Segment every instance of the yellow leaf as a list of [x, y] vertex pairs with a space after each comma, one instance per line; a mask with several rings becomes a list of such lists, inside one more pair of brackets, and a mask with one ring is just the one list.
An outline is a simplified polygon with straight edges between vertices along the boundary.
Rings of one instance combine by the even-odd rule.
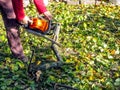
[[120, 74], [116, 72], [114, 76], [115, 77], [119, 77], [120, 75]]
[[104, 82], [105, 81], [103, 77], [102, 79], [99, 80], [102, 82]]
[[24, 64], [19, 64], [20, 68], [24, 68]]
[[66, 63], [70, 63], [71, 62], [68, 58], [66, 61]]
[[91, 76], [90, 75], [89, 80], [94, 80], [94, 78], [95, 77]]
[[41, 61], [37, 61], [36, 64], [39, 65], [41, 64]]
[[24, 64], [19, 62], [16, 62], [16, 63], [20, 68], [24, 68]]
[[85, 23], [83, 23], [84, 28], [87, 29], [87, 24]]
[[112, 56], [113, 54], [114, 56], [116, 51], [115, 50], [111, 50], [110, 54], [111, 52]]

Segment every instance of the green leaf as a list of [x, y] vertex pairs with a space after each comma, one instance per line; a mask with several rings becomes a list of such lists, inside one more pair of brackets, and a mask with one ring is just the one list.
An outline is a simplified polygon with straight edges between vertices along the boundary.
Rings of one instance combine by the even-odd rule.
[[115, 81], [114, 85], [116, 86], [120, 86], [120, 78], [117, 78]]

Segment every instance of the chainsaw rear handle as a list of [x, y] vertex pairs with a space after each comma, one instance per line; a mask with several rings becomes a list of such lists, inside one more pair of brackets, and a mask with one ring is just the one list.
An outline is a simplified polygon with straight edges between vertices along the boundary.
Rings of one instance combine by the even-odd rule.
[[50, 31], [52, 23], [52, 20], [49, 20], [44, 17], [46, 16], [43, 16], [39, 15], [38, 18], [41, 19], [49, 21], [48, 22], [48, 30], [47, 28], [46, 32], [42, 33], [45, 34]]
[[48, 29], [44, 32], [43, 33], [43, 34], [47, 34], [50, 30], [51, 29], [51, 25], [52, 21], [50, 20], [48, 20], [49, 25], [48, 23]]

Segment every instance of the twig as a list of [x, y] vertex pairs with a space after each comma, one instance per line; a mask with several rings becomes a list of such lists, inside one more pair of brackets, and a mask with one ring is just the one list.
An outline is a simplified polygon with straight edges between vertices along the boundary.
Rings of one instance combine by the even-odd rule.
[[57, 86], [60, 87], [62, 87], [73, 90], [79, 90], [77, 89], [67, 85], [56, 83], [52, 83], [50, 84], [54, 85], [54, 90], [57, 90]]

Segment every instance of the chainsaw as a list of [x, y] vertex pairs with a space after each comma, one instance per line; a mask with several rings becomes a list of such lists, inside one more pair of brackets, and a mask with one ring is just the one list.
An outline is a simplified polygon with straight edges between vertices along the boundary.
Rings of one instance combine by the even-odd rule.
[[[52, 44], [56, 44], [58, 46], [62, 46], [57, 42], [58, 38], [60, 29], [60, 24], [58, 23], [54, 23], [50, 20], [48, 20], [45, 18], [41, 16], [34, 18], [32, 18], [33, 23], [31, 24], [26, 25], [24, 26], [27, 32], [28, 31], [30, 33], [43, 37], [48, 40], [52, 42]], [[47, 36], [49, 35], [53, 35], [53, 38], [52, 39]]]
[[[47, 18], [42, 17], [38, 17], [36, 18], [32, 18], [30, 19], [34, 22], [31, 24], [29, 24], [24, 26], [27, 32], [33, 34], [44, 38], [51, 42], [51, 48], [53, 51], [57, 59], [57, 62], [54, 62], [41, 65], [37, 66], [36, 64], [35, 66], [33, 62], [32, 64], [32, 59], [34, 55], [34, 50], [32, 53], [30, 61], [28, 68], [28, 72], [31, 76], [32, 73], [32, 76], [36, 76], [34, 78], [38, 77], [39, 75], [35, 73], [39, 73], [37, 72], [42, 71], [52, 68], [56, 68], [59, 67], [63, 65], [63, 61], [58, 51], [57, 46], [61, 47], [62, 45], [56, 41], [58, 41], [58, 40], [60, 29], [60, 24], [52, 21], [50, 20], [45, 19]], [[52, 39], [51, 37], [52, 34]]]
[[[55, 54], [57, 58], [57, 60], [61, 61], [61, 58], [57, 50], [55, 45], [59, 46], [59, 47], [63, 46], [57, 42], [58, 40], [60, 29], [60, 24], [58, 23], [53, 22], [55, 23], [52, 22], [52, 21], [45, 18], [41, 16], [40, 16], [36, 18], [34, 18], [30, 19], [34, 22], [33, 23], [26, 26], [25, 27], [27, 32], [34, 34], [38, 36], [40, 36], [52, 42], [51, 47]], [[47, 35], [53, 35], [53, 37], [51, 38]]]
[[44, 18], [40, 17], [41, 18], [32, 18], [33, 23], [28, 25], [28, 28], [37, 32], [42, 33], [40, 34], [45, 34], [49, 33], [49, 32], [51, 28], [51, 20], [48, 20]]
[[[43, 17], [39, 17], [37, 18], [32, 18], [33, 23], [28, 25], [25, 27], [27, 32], [34, 34], [38, 36], [41, 36], [46, 39], [52, 42], [51, 47], [51, 48], [56, 56], [57, 58], [57, 62], [47, 63], [40, 65], [34, 65], [34, 63], [32, 63], [32, 59], [34, 55], [34, 50], [32, 53], [29, 65], [28, 66], [28, 74], [31, 78], [37, 82], [40, 81], [43, 76], [42, 73], [43, 71], [53, 68], [59, 68], [64, 65], [66, 64], [64, 63], [63, 62], [63, 61], [58, 51], [56, 46], [62, 47], [61, 46], [57, 41], [58, 41], [58, 38], [60, 30], [60, 24], [58, 23], [54, 23], [50, 20], [48, 20]], [[56, 90], [58, 86], [58, 88], [63, 88], [73, 90], [79, 90], [77, 89], [76, 89], [70, 86], [66, 85], [59, 84], [55, 83], [51, 83], [51, 85], [53, 85], [55, 90]], [[52, 39], [46, 36], [48, 35], [53, 35], [53, 38]]]

